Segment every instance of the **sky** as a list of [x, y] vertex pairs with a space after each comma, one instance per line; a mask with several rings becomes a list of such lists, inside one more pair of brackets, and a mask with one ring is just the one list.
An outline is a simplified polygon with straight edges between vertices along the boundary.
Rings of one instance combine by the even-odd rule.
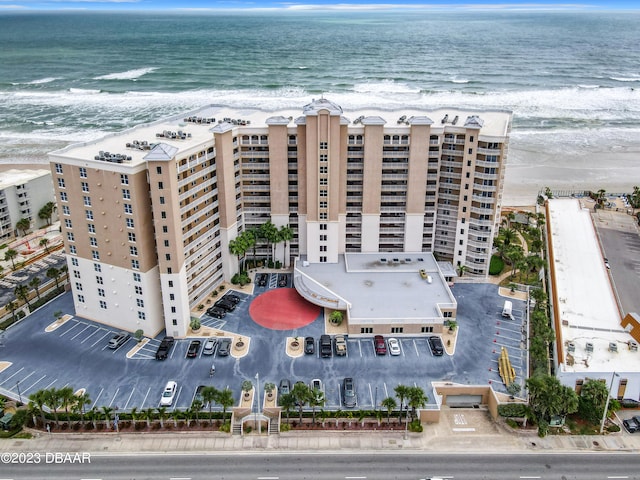
[[572, 2], [568, 1], [534, 0], [525, 1], [513, 0], [438, 0], [434, 1], [424, 0], [344, 0], [340, 1], [330, 0], [184, 0], [178, 2], [173, 0], [0, 0], [0, 13], [4, 11], [28, 11], [51, 10], [55, 11], [76, 10], [108, 10], [112, 11], [123, 10], [184, 10], [263, 11], [268, 10], [285, 12], [290, 11], [366, 11], [442, 9], [447, 10], [455, 9], [466, 10], [502, 10], [506, 11], [527, 10], [590, 10], [631, 9], [636, 10], [640, 9], [640, 0], [588, 0]]

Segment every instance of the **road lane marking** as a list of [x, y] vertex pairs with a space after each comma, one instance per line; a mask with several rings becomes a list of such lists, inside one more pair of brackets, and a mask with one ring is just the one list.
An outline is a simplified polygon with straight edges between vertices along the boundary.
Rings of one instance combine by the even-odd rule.
[[277, 480], [280, 478], [275, 476], [273, 477], [257, 477], [257, 480]]
[[608, 479], [627, 479], [630, 477], [626, 476], [607, 476]]
[[539, 479], [542, 477], [538, 476], [521, 476], [518, 478], [523, 479]]
[[365, 479], [368, 477], [364, 476], [346, 476], [345, 479], [350, 479], [354, 480], [359, 479]]

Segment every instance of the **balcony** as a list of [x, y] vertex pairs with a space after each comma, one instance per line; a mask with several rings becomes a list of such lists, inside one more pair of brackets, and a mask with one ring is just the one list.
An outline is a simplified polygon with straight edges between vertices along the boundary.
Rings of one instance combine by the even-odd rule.
[[497, 173], [493, 174], [477, 172], [474, 172], [474, 178], [484, 180], [496, 180], [500, 177]]
[[473, 185], [473, 189], [474, 191], [479, 190], [477, 191], [495, 192], [499, 186], [495, 185], [482, 185], [475, 183]]
[[496, 199], [493, 197], [488, 197], [477, 195], [473, 194], [475, 195], [472, 195], [472, 199], [474, 202], [478, 202], [488, 204], [494, 204]]
[[456, 149], [443, 147], [442, 150], [442, 154], [445, 155], [463, 156], [464, 154], [464, 150], [462, 149]]
[[477, 150], [479, 154], [490, 155], [495, 155], [499, 156], [501, 154], [501, 150], [499, 148], [497, 149], [493, 149], [481, 147], [480, 146]]
[[497, 161], [489, 161], [481, 160], [477, 159], [475, 163], [477, 167], [478, 166], [488, 168], [498, 168], [501, 164]]

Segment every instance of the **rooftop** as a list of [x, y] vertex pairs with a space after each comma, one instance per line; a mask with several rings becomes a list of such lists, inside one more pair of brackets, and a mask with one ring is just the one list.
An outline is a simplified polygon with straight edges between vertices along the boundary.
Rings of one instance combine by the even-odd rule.
[[407, 132], [411, 125], [430, 125], [435, 133], [442, 132], [445, 127], [463, 129], [469, 120], [476, 129], [478, 122], [482, 124], [480, 137], [489, 139], [506, 137], [512, 112], [504, 111], [478, 111], [449, 108], [427, 111], [407, 108], [401, 111], [386, 111], [371, 109], [345, 112], [338, 106], [326, 99], [316, 100], [300, 109], [294, 110], [265, 111], [254, 109], [234, 109], [212, 105], [187, 113], [141, 125], [92, 141], [68, 146], [51, 154], [55, 157], [77, 160], [83, 162], [108, 162], [132, 166], [145, 163], [145, 157], [156, 144], [161, 143], [177, 148], [176, 152], [189, 152], [197, 149], [212, 139], [214, 128], [219, 131], [238, 128], [247, 133], [265, 133], [268, 124], [290, 125], [293, 129], [299, 121], [301, 112], [312, 115], [325, 108], [336, 114], [340, 114], [345, 123], [362, 128], [358, 119], [385, 125]]
[[549, 224], [551, 231], [551, 246], [553, 250], [556, 292], [560, 314], [562, 340], [565, 359], [564, 372], [581, 372], [640, 371], [640, 353], [629, 350], [629, 344], [633, 339], [620, 325], [621, 319], [589, 210], [581, 207], [578, 199], [551, 199], [549, 203]]
[[0, 177], [0, 190], [12, 186], [24, 184], [36, 178], [51, 174], [50, 170], [46, 169], [28, 170], [11, 169], [1, 173], [3, 174]]
[[[320, 263], [308, 264], [302, 259], [296, 263], [296, 287], [303, 296], [324, 299], [337, 298], [348, 305], [350, 319], [362, 323], [373, 323], [383, 321], [387, 323], [415, 323], [443, 321], [437, 306], [450, 307], [456, 305], [456, 301], [440, 271], [438, 264], [430, 252], [415, 253], [349, 253], [339, 256], [338, 263]], [[421, 269], [429, 276], [430, 282], [419, 274]]]

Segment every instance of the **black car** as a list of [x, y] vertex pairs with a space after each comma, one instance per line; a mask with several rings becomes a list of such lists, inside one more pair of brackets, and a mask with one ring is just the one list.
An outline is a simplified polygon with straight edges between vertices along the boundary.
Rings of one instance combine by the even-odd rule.
[[444, 352], [444, 349], [442, 341], [439, 336], [430, 336], [428, 340], [432, 352], [434, 356], [442, 356]]
[[625, 408], [633, 408], [635, 409], [640, 408], [640, 401], [633, 399], [629, 398], [625, 398], [620, 401], [622, 407]]
[[263, 287], [267, 285], [268, 278], [268, 274], [266, 273], [262, 273], [257, 276], [257, 282], [258, 286]]
[[330, 336], [325, 334], [326, 335], [321, 335], [320, 340], [320, 346], [321, 356], [324, 358], [331, 357], [333, 349], [332, 348], [332, 343], [331, 338]]
[[214, 306], [221, 308], [228, 312], [231, 312], [235, 310], [236, 306], [233, 302], [230, 301], [223, 298], [215, 302]]
[[197, 357], [200, 350], [201, 345], [201, 341], [199, 340], [192, 340], [189, 345], [187, 353], [187, 357], [189, 358], [193, 358]]
[[626, 430], [630, 433], [637, 433], [640, 429], [640, 416], [635, 416], [629, 419], [623, 420], [623, 424]]
[[228, 356], [230, 352], [231, 346], [231, 339], [227, 338], [224, 338], [220, 340], [218, 347], [218, 356]]
[[215, 318], [221, 319], [225, 317], [226, 315], [226, 310], [220, 307], [214, 306], [207, 309], [207, 314]]
[[312, 337], [305, 337], [304, 350], [305, 354], [314, 354], [315, 352], [315, 339]]
[[155, 358], [158, 360], [163, 360], [167, 358], [170, 350], [174, 343], [174, 337], [170, 336], [165, 336], [161, 342], [157, 350]]
[[288, 276], [285, 274], [279, 274], [278, 277], [278, 287], [286, 287], [288, 282]]
[[241, 300], [241, 299], [238, 295], [231, 293], [227, 294], [221, 299], [223, 300], [227, 300], [237, 305]]

